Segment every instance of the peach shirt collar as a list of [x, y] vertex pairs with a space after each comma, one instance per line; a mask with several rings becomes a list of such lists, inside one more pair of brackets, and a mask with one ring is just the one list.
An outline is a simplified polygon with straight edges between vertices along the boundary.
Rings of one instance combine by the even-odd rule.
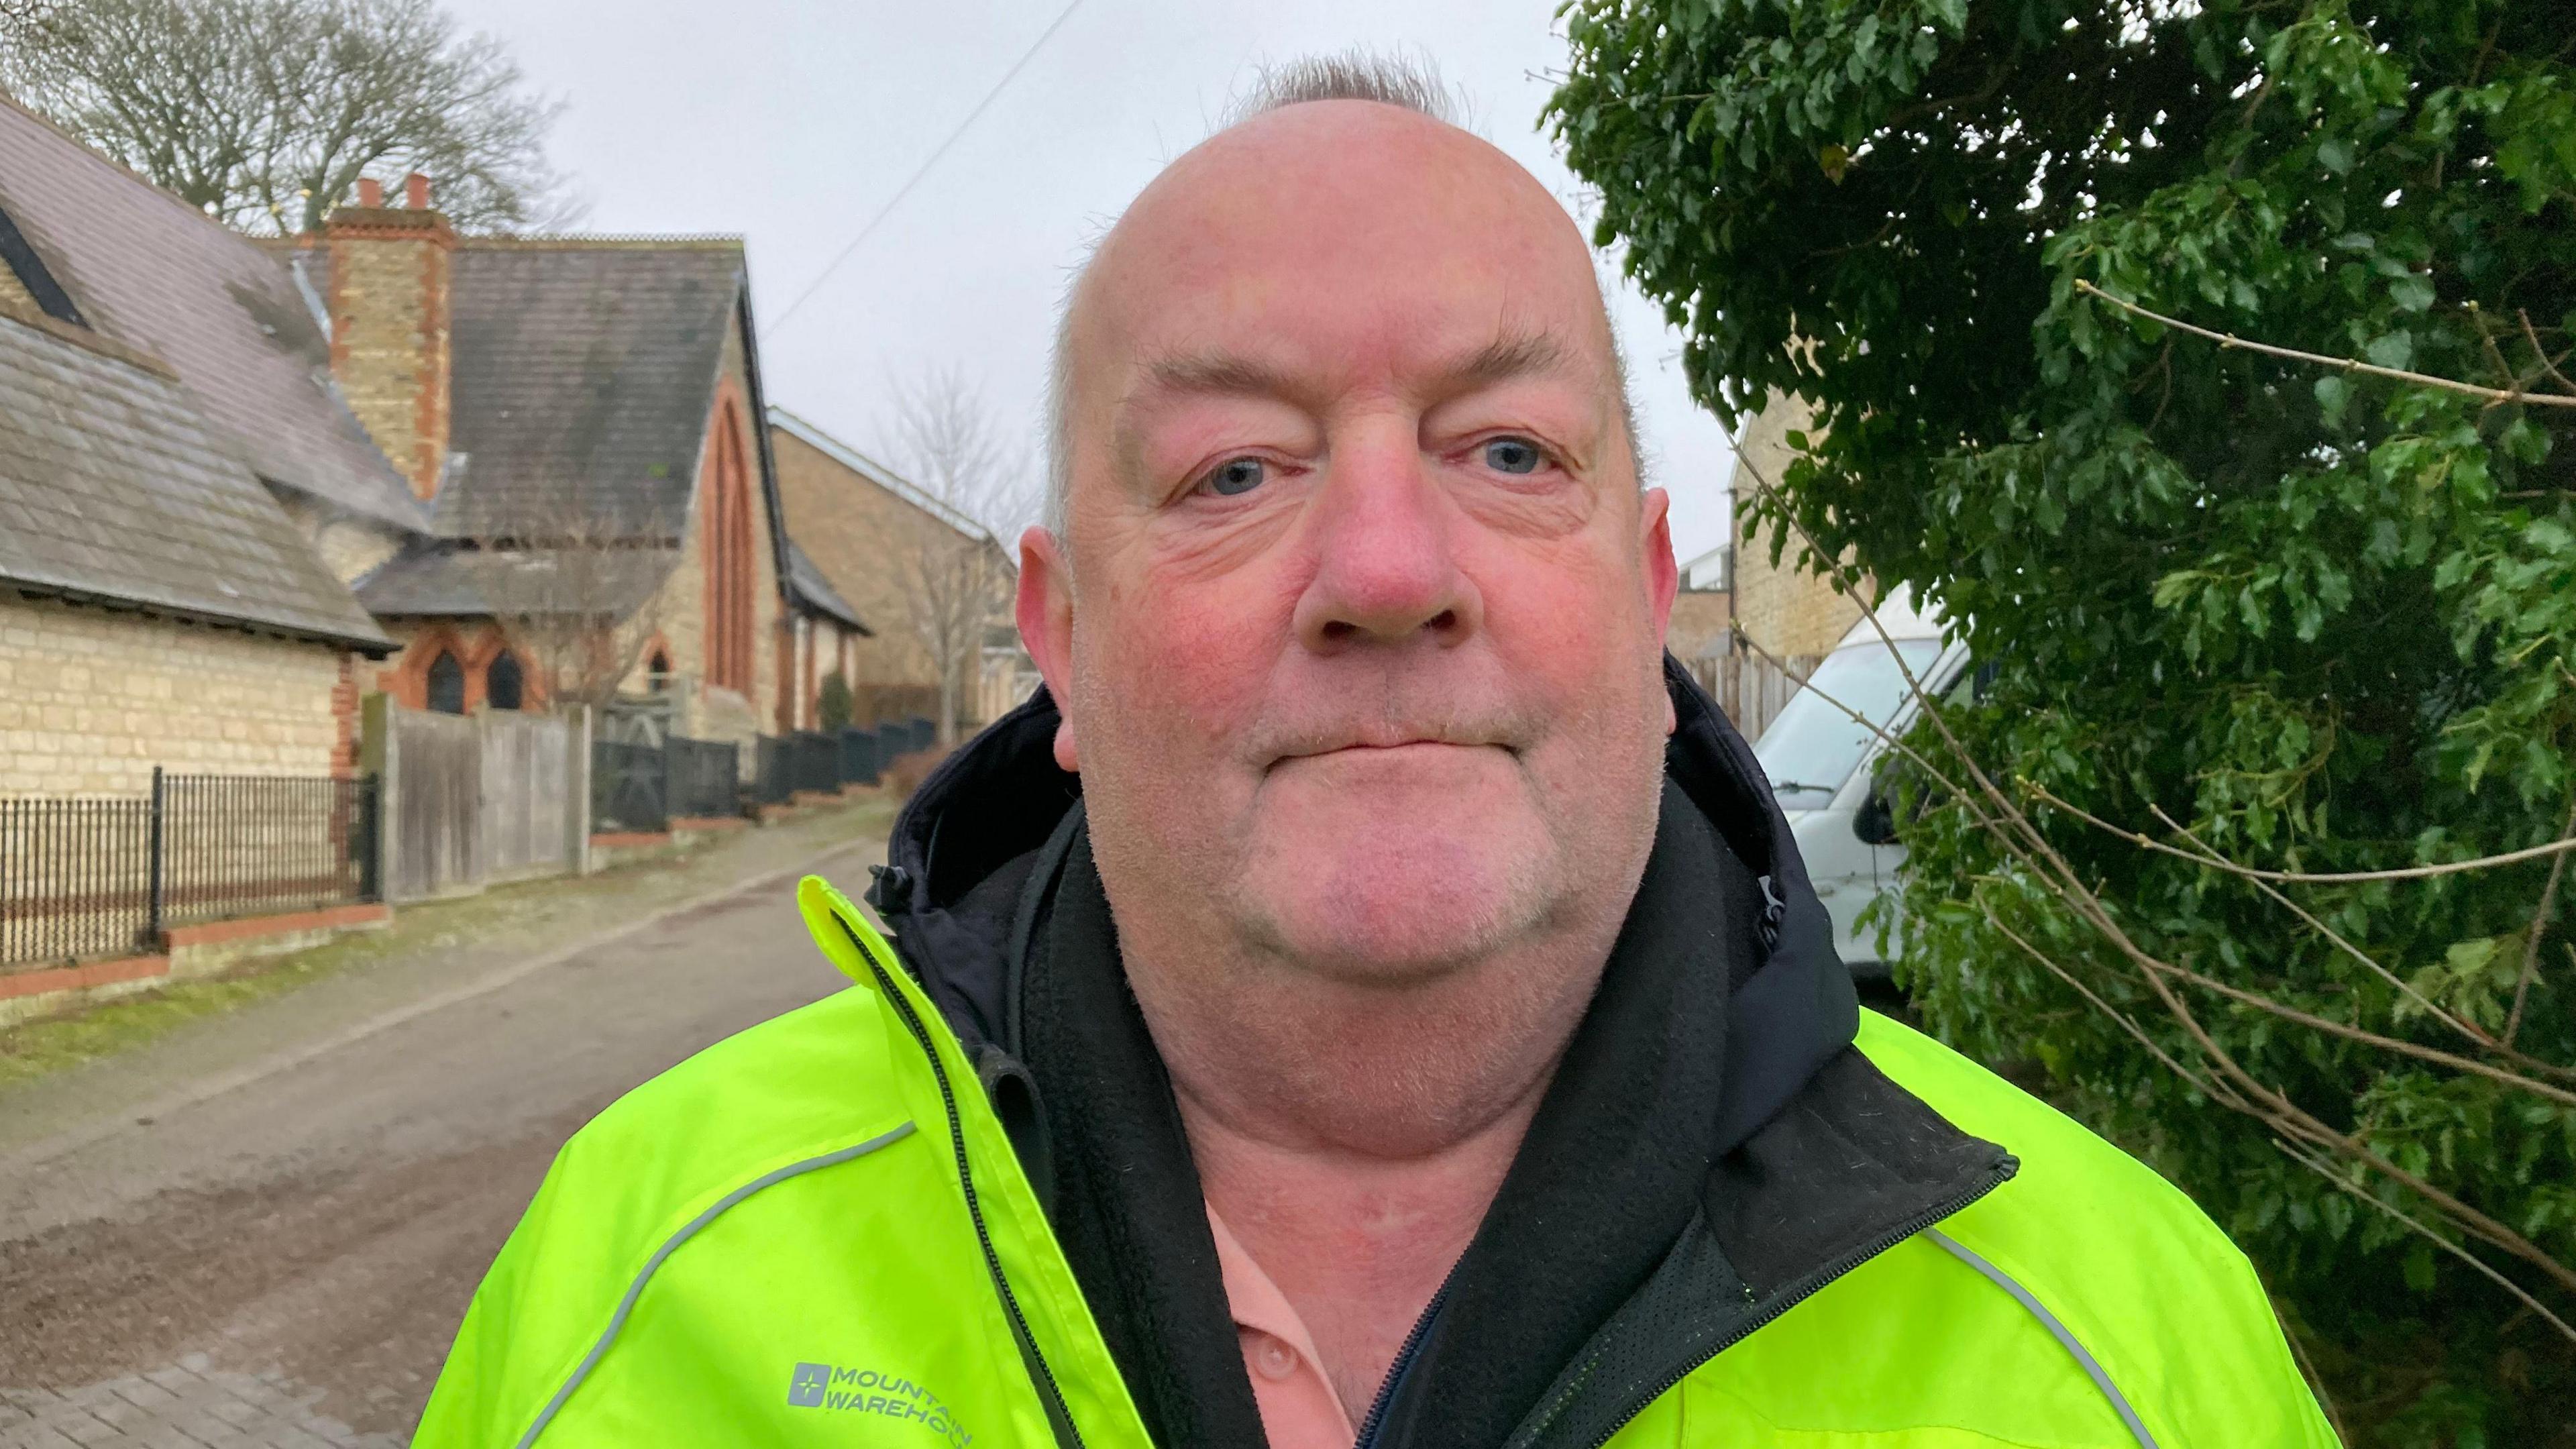
[[1350, 1449], [1356, 1438], [1355, 1424], [1323, 1371], [1309, 1331], [1283, 1293], [1241, 1245], [1212, 1207], [1206, 1208], [1227, 1298], [1270, 1449]]

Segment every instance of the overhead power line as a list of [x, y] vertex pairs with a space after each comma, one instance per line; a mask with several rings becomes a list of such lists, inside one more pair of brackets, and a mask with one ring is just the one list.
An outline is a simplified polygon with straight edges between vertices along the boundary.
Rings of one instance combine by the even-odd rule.
[[1082, 4], [1084, 0], [1072, 0], [1020, 56], [967, 115], [810, 283], [790, 302], [772, 326], [773, 333], [781, 329], [881, 225], [1012, 82]]

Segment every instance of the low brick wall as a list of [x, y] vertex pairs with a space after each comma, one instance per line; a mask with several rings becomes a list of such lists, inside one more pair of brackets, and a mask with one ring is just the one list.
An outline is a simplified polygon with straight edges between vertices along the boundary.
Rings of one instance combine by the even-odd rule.
[[0, 1026], [153, 989], [164, 981], [204, 977], [244, 960], [303, 949], [351, 930], [381, 926], [392, 919], [391, 907], [379, 903], [360, 904], [171, 928], [165, 934], [165, 952], [0, 974]]

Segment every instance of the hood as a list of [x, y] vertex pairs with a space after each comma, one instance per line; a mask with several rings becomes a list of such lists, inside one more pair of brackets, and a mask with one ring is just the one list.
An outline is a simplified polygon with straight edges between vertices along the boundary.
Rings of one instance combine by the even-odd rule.
[[[1059, 711], [1043, 689], [943, 761], [904, 807], [867, 899], [887, 925], [907, 965], [977, 1059], [1009, 1060], [1020, 1046], [1012, 1018], [1016, 976], [1046, 886], [1079, 824], [1080, 782], [1052, 759]], [[1854, 1039], [1859, 1021], [1853, 981], [1834, 951], [1830, 919], [1810, 884], [1784, 816], [1748, 744], [1686, 672], [1667, 656], [1664, 673], [1678, 723], [1666, 749], [1666, 775], [1760, 884], [1766, 903], [1764, 960], [1730, 995], [1718, 1151], [1750, 1137]]]

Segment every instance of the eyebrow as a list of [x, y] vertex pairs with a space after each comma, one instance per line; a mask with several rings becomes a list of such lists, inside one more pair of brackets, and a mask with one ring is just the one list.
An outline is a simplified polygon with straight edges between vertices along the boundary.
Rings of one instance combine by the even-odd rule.
[[[1210, 351], [1159, 357], [1148, 362], [1145, 375], [1152, 390], [1192, 394], [1290, 397], [1304, 390], [1288, 373], [1273, 365], [1237, 353]], [[1519, 377], [1559, 371], [1566, 365], [1567, 352], [1554, 337], [1542, 332], [1517, 332], [1493, 340], [1469, 355], [1438, 370], [1438, 376], [1447, 389], [1460, 390], [1489, 385]]]

